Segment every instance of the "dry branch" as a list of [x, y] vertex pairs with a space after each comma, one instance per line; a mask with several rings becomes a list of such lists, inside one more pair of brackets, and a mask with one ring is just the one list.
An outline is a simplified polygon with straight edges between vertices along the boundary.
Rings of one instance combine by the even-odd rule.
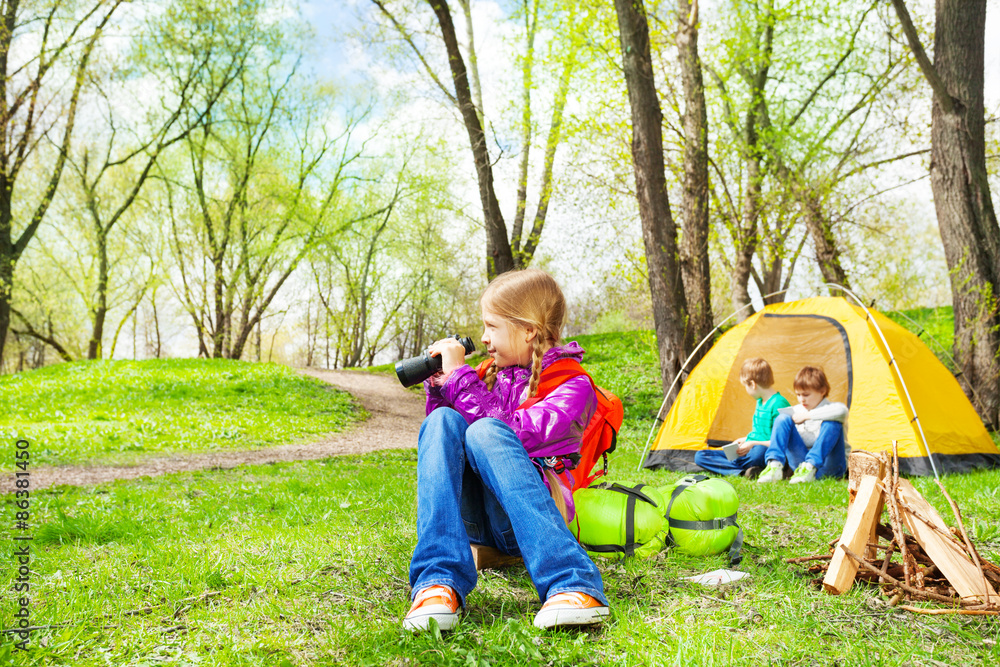
[[791, 558], [786, 559], [786, 563], [798, 563], [821, 560], [828, 560], [832, 559], [833, 555], [831, 554], [817, 554], [815, 555]]
[[841, 545], [841, 549], [852, 559], [858, 563], [861, 567], [873, 572], [879, 576], [886, 579], [891, 584], [913, 595], [927, 597], [942, 602], [950, 604], [973, 604], [958, 598], [952, 598], [921, 589], [915, 588], [888, 575], [883, 573], [853, 552], [845, 545]]
[[960, 614], [961, 615], [1000, 615], [1000, 610], [961, 609], [928, 609], [915, 607], [907, 605], [901, 605], [900, 609], [922, 614], [935, 615]]
[[[955, 502], [948, 493], [938, 478], [937, 484], [951, 507], [967, 551], [971, 556], [976, 568], [982, 573], [984, 590], [990, 591], [990, 586], [984, 569], [978, 553], [974, 547], [966, 532], [959, 508]], [[986, 602], [990, 603], [991, 596], [988, 592]]]

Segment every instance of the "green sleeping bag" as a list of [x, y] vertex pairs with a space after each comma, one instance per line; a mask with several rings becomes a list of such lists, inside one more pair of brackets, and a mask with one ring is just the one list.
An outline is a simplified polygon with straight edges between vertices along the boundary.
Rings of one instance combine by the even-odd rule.
[[634, 555], [646, 558], [653, 555], [663, 548], [667, 535], [665, 516], [666, 500], [659, 489], [641, 484], [630, 487], [615, 483], [606, 483], [575, 491], [573, 498], [577, 510], [569, 528], [591, 556], [618, 559]]
[[730, 565], [739, 565], [743, 539], [742, 530], [736, 522], [739, 501], [734, 488], [726, 480], [698, 475], [689, 475], [668, 486], [656, 488], [641, 484], [630, 486], [617, 483], [606, 483], [578, 490], [573, 494], [576, 510], [570, 529], [591, 556], [618, 559], [630, 556], [650, 557], [658, 552], [667, 544], [672, 544], [681, 552], [698, 556], [717, 554], [729, 549]]
[[716, 554], [730, 550], [730, 563], [734, 566], [740, 563], [743, 538], [742, 530], [736, 521], [739, 501], [735, 490], [729, 482], [720, 478], [709, 478], [703, 475], [690, 475], [679, 480], [673, 486], [661, 488], [662, 495], [668, 499], [666, 514], [669, 518], [669, 541], [684, 553], [698, 556]]

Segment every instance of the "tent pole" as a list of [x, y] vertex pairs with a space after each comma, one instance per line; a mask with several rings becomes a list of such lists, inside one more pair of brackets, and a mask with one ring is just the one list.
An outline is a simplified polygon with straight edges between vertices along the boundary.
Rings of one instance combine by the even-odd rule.
[[916, 424], [935, 477], [940, 482], [940, 477], [931, 453], [917, 413], [904, 379], [895, 361], [894, 355], [882, 331], [866, 306], [853, 292], [842, 286], [831, 283], [825, 283], [825, 286], [840, 290], [852, 297], [866, 314], [868, 321], [872, 323], [890, 357], [890, 365], [893, 369], [903, 388], [908, 403], [914, 416], [913, 420]]
[[[659, 425], [663, 424], [662, 412], [682, 373], [687, 372], [688, 364], [706, 342], [711, 339], [721, 327], [744, 310], [753, 304], [747, 304], [734, 312], [722, 321], [708, 334], [698, 344], [685, 360], [670, 387], [666, 393], [648, 437], [637, 471], [641, 472], [650, 448], [652, 439]], [[772, 296], [785, 293], [787, 289], [770, 293], [761, 297], [763, 301]]]

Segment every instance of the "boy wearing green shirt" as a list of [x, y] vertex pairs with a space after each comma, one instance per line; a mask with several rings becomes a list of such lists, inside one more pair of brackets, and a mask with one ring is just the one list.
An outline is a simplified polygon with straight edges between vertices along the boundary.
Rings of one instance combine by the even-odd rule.
[[773, 372], [768, 362], [760, 357], [746, 360], [741, 368], [740, 379], [749, 396], [756, 398], [756, 407], [753, 415], [751, 432], [745, 437], [739, 438], [725, 447], [725, 449], [735, 448], [735, 458], [731, 460], [725, 455], [724, 448], [707, 449], [696, 452], [694, 459], [695, 463], [707, 471], [723, 475], [735, 475], [742, 474], [748, 477], [757, 477], [765, 463], [765, 454], [770, 443], [772, 428], [781, 408], [791, 407], [789, 402], [773, 388], [774, 381]]

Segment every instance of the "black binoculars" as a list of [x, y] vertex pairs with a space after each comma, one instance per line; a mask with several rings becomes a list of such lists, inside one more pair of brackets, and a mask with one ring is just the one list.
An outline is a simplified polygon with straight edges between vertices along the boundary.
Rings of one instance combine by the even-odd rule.
[[[422, 382], [442, 369], [442, 359], [440, 355], [432, 356], [425, 352], [422, 356], [414, 357], [398, 361], [395, 365], [395, 369], [398, 379], [404, 387], [409, 387]], [[472, 339], [468, 337], [461, 337], [457, 336], [451, 336], [458, 340], [463, 346], [467, 355], [475, 352], [475, 345]]]

